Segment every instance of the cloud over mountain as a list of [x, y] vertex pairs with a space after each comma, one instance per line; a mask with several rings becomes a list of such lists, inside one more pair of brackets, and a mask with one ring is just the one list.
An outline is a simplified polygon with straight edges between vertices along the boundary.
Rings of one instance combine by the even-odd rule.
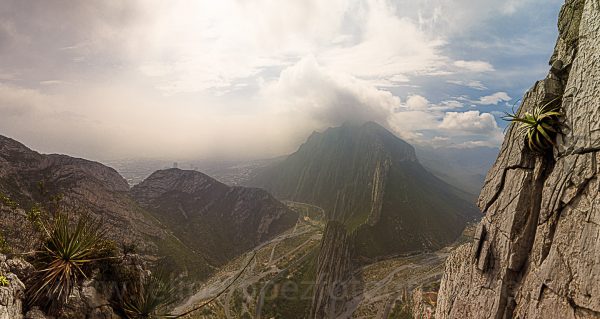
[[543, 17], [554, 13], [561, 1], [531, 0], [501, 2], [489, 0], [429, 1], [385, 0], [279, 1], [261, 0], [185, 1], [135, 0], [123, 2], [90, 1], [69, 3], [57, 0], [40, 1], [26, 4], [16, 0], [7, 0], [0, 11], [0, 66], [1, 134], [13, 136], [39, 149], [88, 157], [167, 156], [171, 157], [226, 156], [242, 155], [252, 157], [269, 156], [289, 152], [310, 132], [349, 121], [373, 120], [418, 144], [448, 139], [448, 143], [495, 143], [496, 138], [440, 126], [449, 112], [480, 111], [480, 115], [503, 111], [503, 103], [520, 94], [547, 66], [536, 65], [532, 72], [531, 61], [538, 61], [547, 44], [529, 39], [555, 39], [555, 25], [530, 21], [523, 12], [535, 7]]

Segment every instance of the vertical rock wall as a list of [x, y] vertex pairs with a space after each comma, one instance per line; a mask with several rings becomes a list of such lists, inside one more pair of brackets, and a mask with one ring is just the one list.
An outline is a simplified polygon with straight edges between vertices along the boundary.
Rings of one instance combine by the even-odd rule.
[[315, 290], [312, 302], [310, 318], [316, 319], [329, 318], [336, 318], [345, 303], [350, 296], [344, 283], [350, 278], [353, 269], [352, 260], [353, 247], [352, 246], [353, 240], [352, 235], [349, 235], [345, 226], [337, 221], [329, 221], [326, 226], [321, 244], [320, 252], [318, 258], [318, 266]]
[[512, 126], [508, 131], [497, 161], [488, 174], [479, 199], [479, 206], [486, 215], [478, 227], [474, 242], [458, 248], [448, 260], [438, 299], [436, 318], [600, 318], [600, 170], [598, 166], [600, 159], [600, 0], [567, 0], [560, 13], [558, 26], [560, 34], [550, 64], [550, 72], [544, 80], [537, 82], [525, 96], [519, 112], [523, 113], [538, 105], [560, 98], [565, 127], [552, 154], [541, 156], [534, 154], [526, 147], [524, 133]]

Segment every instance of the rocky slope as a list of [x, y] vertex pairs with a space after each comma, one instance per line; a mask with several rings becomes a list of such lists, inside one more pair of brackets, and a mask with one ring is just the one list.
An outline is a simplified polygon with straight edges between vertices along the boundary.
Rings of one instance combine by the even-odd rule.
[[542, 157], [534, 154], [526, 147], [524, 134], [513, 126], [509, 129], [495, 165], [488, 174], [479, 199], [479, 206], [486, 214], [479, 226], [473, 243], [461, 247], [448, 259], [438, 299], [437, 318], [600, 318], [600, 169], [598, 165], [600, 153], [600, 3], [596, 0], [567, 0], [561, 10], [558, 24], [559, 38], [550, 61], [551, 69], [547, 77], [538, 83], [525, 95], [519, 113], [530, 111], [533, 107], [560, 97], [565, 126], [552, 153]]
[[[251, 182], [255, 185], [264, 187], [280, 198], [313, 204], [323, 208], [328, 221], [326, 225], [318, 258], [317, 281], [313, 302], [313, 310], [310, 317], [319, 318], [337, 316], [346, 302], [343, 295], [351, 296], [343, 291], [342, 283], [347, 281], [357, 264], [376, 260], [381, 257], [402, 253], [434, 250], [452, 242], [460, 235], [467, 222], [478, 217], [479, 211], [462, 197], [460, 191], [438, 179], [422, 167], [416, 157], [414, 148], [377, 124], [367, 123], [362, 125], [348, 124], [319, 133], [314, 133], [297, 151], [282, 162], [266, 170]], [[342, 293], [342, 298], [335, 297]]]
[[183, 244], [204, 257], [213, 265], [220, 265], [291, 227], [297, 222], [298, 214], [290, 210], [262, 189], [239, 187], [230, 187], [200, 172], [176, 169], [169, 169], [155, 172], [141, 183], [132, 188], [131, 194], [140, 204], [176, 234]]
[[[324, 228], [319, 209], [311, 205], [294, 202], [286, 203], [296, 210], [303, 216], [295, 227], [256, 248], [256, 256], [251, 260], [253, 254], [249, 253], [230, 262], [221, 268], [203, 284], [195, 295], [177, 309], [176, 313], [180, 313], [212, 298], [234, 279], [247, 264], [248, 266], [237, 281], [203, 311], [183, 317], [187, 319], [204, 318], [281, 318], [292, 319], [308, 318], [311, 308], [312, 290], [314, 286], [317, 255]], [[412, 318], [431, 318], [430, 314], [435, 311], [436, 293], [444, 267], [444, 261], [451, 248], [445, 248], [439, 251], [412, 256], [391, 258], [354, 269], [346, 286], [352, 297], [343, 306], [338, 318]]]
[[[52, 202], [53, 196], [61, 195], [60, 210], [76, 215], [87, 214], [102, 220], [110, 238], [118, 244], [134, 244], [138, 252], [153, 259], [164, 257], [173, 271], [180, 273], [186, 272], [192, 279], [203, 279], [219, 265], [294, 225], [297, 216], [265, 191], [239, 187], [231, 188], [201, 173], [176, 170], [159, 171], [131, 191], [125, 179], [113, 169], [96, 162], [55, 154], [46, 155], [35, 152], [15, 140], [0, 135], [0, 221], [3, 226], [0, 233], [16, 253], [36, 248], [31, 238], [36, 238], [26, 214], [38, 203]], [[6, 199], [19, 203], [19, 208], [14, 209]]]
[[29, 224], [25, 220], [25, 212], [37, 203], [49, 201], [52, 196], [62, 195], [61, 205], [63, 209], [75, 214], [88, 213], [103, 220], [109, 232], [110, 237], [120, 242], [137, 242], [142, 250], [150, 252], [156, 251], [157, 243], [168, 236], [159, 223], [151, 219], [128, 195], [129, 185], [115, 170], [98, 163], [68, 156], [52, 154], [48, 155], [35, 152], [15, 140], [0, 136], [0, 192], [19, 204], [22, 209], [12, 210], [0, 201], [0, 220], [4, 226], [2, 230], [13, 248], [19, 250], [24, 249], [27, 242], [25, 226]]

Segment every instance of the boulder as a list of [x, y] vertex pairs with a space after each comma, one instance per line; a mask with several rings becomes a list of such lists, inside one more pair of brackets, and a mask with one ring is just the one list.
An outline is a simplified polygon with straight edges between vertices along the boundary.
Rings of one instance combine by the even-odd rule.
[[22, 319], [23, 317], [22, 311], [23, 305], [23, 300], [25, 287], [16, 275], [9, 273], [8, 274], [2, 273], [2, 275], [6, 277], [9, 283], [7, 286], [0, 286], [0, 319]]

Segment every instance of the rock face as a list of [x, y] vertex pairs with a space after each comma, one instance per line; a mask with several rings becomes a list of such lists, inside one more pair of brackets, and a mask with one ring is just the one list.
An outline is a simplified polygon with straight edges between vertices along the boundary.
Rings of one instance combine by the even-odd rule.
[[534, 154], [526, 147], [524, 135], [512, 125], [507, 134], [497, 161], [488, 174], [479, 199], [479, 206], [486, 214], [476, 231], [475, 241], [456, 250], [448, 260], [438, 299], [436, 318], [600, 318], [600, 169], [598, 165], [600, 157], [600, 3], [596, 0], [568, 0], [562, 8], [559, 19], [559, 37], [550, 63], [551, 69], [546, 79], [538, 82], [525, 96], [519, 112], [523, 113], [539, 105], [560, 97], [565, 126], [551, 155], [541, 156]]
[[22, 313], [24, 292], [25, 288], [23, 284], [15, 274], [0, 272], [2, 274], [6, 277], [9, 282], [8, 286], [0, 286], [0, 319], [22, 319], [23, 315]]
[[353, 238], [348, 233], [343, 225], [335, 221], [332, 221], [327, 223], [319, 252], [316, 279], [316, 287], [312, 301], [311, 307], [310, 318], [335, 318], [343, 307], [349, 297], [347, 287], [343, 284], [349, 280], [353, 271], [352, 259], [353, 257]]
[[25, 286], [19, 278], [27, 278], [26, 276], [31, 274], [32, 270], [32, 266], [21, 259], [9, 259], [4, 255], [0, 254], [0, 275], [5, 277], [9, 283], [7, 286], [0, 286], [0, 319], [23, 319], [23, 310], [25, 290]]
[[26, 287], [25, 283], [30, 284], [29, 280], [35, 271], [34, 267], [22, 258], [13, 257], [9, 259], [4, 255], [0, 254], [0, 274], [8, 278], [9, 285], [0, 287], [0, 319], [51, 319], [55, 318], [68, 319], [118, 319], [123, 317], [116, 314], [113, 308], [115, 299], [116, 285], [122, 285], [133, 274], [142, 274], [146, 272], [143, 260], [137, 255], [118, 256], [118, 261], [112, 267], [118, 267], [122, 276], [114, 274], [115, 269], [110, 270], [104, 267], [104, 273], [98, 269], [94, 270], [90, 276], [82, 282], [76, 283], [66, 303], [55, 316], [48, 316], [36, 306], [30, 307], [24, 317], [25, 303], [25, 295]]
[[169, 169], [155, 172], [141, 183], [132, 188], [132, 195], [144, 208], [172, 230], [183, 243], [205, 258], [211, 264], [216, 266], [222, 264], [293, 226], [298, 218], [298, 214], [288, 208], [262, 189], [242, 187], [230, 187], [200, 172], [176, 169]]

